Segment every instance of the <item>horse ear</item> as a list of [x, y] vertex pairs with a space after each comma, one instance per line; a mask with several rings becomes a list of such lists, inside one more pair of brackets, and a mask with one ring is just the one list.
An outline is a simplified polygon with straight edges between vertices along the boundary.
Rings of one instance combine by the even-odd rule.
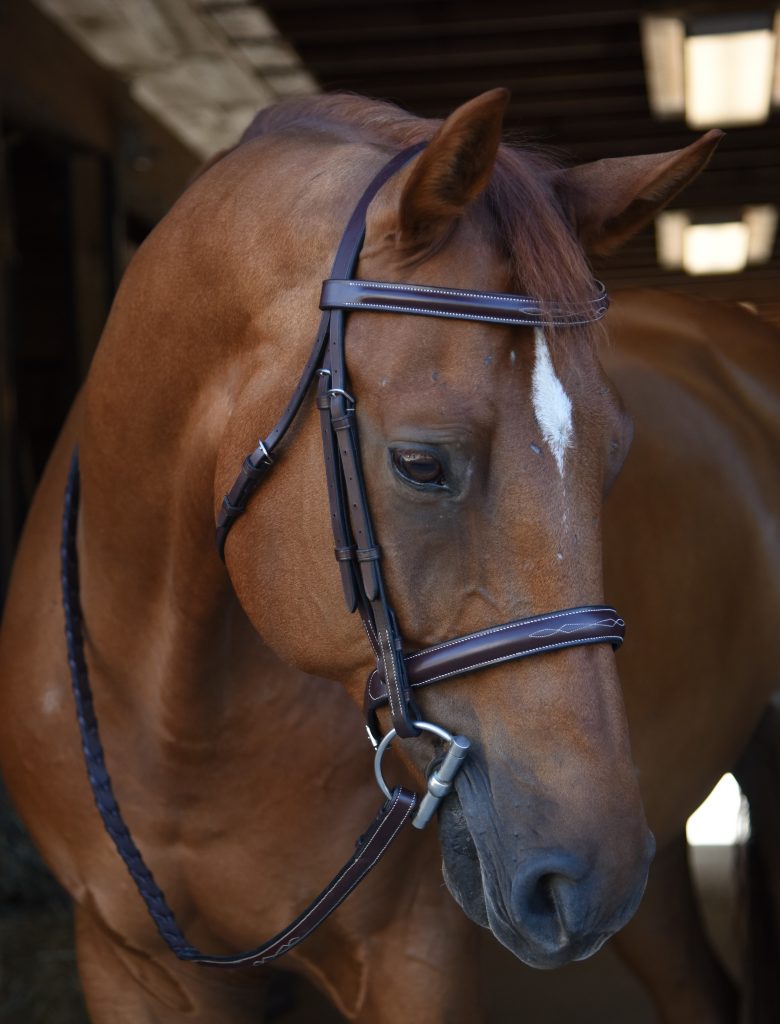
[[443, 238], [447, 230], [462, 213], [466, 206], [480, 194], [488, 184], [501, 140], [502, 122], [509, 96], [507, 89], [497, 88], [484, 93], [459, 107], [445, 121], [412, 168], [402, 194], [398, 216], [399, 230], [397, 240], [401, 248], [412, 252], [435, 247]]
[[596, 162], [580, 165], [562, 172], [564, 199], [584, 247], [592, 253], [603, 255], [613, 250], [646, 225], [676, 194], [690, 183], [705, 167], [724, 133], [714, 128], [686, 148], [666, 153], [623, 158], [602, 159]]

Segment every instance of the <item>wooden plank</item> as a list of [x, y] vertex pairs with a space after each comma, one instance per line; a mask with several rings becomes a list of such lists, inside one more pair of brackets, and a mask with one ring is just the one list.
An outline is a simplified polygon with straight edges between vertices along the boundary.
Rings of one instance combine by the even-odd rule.
[[[502, 79], [487, 77], [464, 89], [459, 81], [443, 80], [438, 87], [430, 86], [423, 99], [413, 82], [406, 86], [400, 84], [382, 91], [382, 97], [419, 111], [424, 102], [427, 116], [430, 110], [433, 116], [445, 116], [459, 104], [482, 92], [503, 83]], [[591, 90], [586, 94], [581, 92], [576, 101], [577, 109], [583, 117], [624, 117], [631, 114], [640, 116], [647, 111], [647, 101], [643, 88], [626, 88], [618, 90]], [[506, 124], [509, 129], [514, 122], [524, 127], [530, 118], [548, 117], [552, 118], [568, 115], [572, 107], [572, 100], [570, 95], [546, 95], [542, 93], [528, 95], [518, 87], [513, 93], [507, 112]], [[355, 81], [338, 81], [338, 87], [358, 91]]]
[[[477, 0], [394, 0], [390, 3], [380, 4], [375, 0], [265, 0], [263, 6], [279, 25], [284, 18], [296, 18], [300, 23], [313, 24], [326, 23], [334, 18], [353, 21], [370, 20], [376, 16], [380, 7], [386, 8], [385, 16], [400, 23], [420, 21], [473, 21], [480, 18], [486, 22], [513, 19], [553, 27], [557, 24], [589, 25], [619, 20], [635, 21], [653, 6], [666, 11], [670, 5], [660, 0], [653, 3], [633, 3], [628, 0], [557, 0], [547, 3], [542, 0], [488, 0], [484, 3]], [[685, 5], [686, 14], [734, 12], [735, 0], [689, 0]], [[224, 0], [203, 0], [206, 6], [224, 6]]]
[[[654, 122], [648, 119], [617, 119], [608, 123], [600, 118], [584, 118], [577, 115], [576, 106], [572, 116], [543, 124], [529, 119], [523, 127], [532, 134], [553, 133], [575, 155], [581, 160], [596, 159], [605, 156], [628, 156], [641, 153], [664, 152], [688, 146], [704, 133], [693, 131], [680, 122], [674, 124]], [[743, 164], [738, 153], [745, 151], [744, 165], [754, 164], [757, 151], [772, 153], [776, 150], [779, 136], [775, 118], [764, 126], [741, 129], [727, 133], [716, 151], [716, 161], [726, 159], [726, 155], [734, 153], [733, 161], [737, 164]], [[772, 163], [775, 158], [770, 155], [767, 159]]]
[[288, 23], [284, 18], [276, 19], [279, 31], [287, 36], [300, 53], [327, 55], [330, 50], [346, 58], [358, 52], [402, 43], [415, 52], [425, 48], [444, 48], [456, 42], [466, 43], [471, 49], [489, 52], [496, 46], [505, 46], [508, 39], [514, 41], [515, 46], [537, 40], [549, 48], [593, 47], [597, 42], [603, 47], [605, 39], [616, 46], [631, 41], [640, 50], [639, 28], [636, 20], [596, 27], [579, 27], [565, 20], [556, 19], [552, 24], [530, 26], [521, 15], [495, 22], [480, 17], [478, 8], [470, 22], [450, 22], [440, 19], [429, 22], [399, 23], [385, 6], [377, 7], [377, 16], [363, 22], [347, 19], [341, 25], [337, 16], [328, 20], [318, 29], [313, 29], [309, 23], [301, 24], [297, 18]]
[[556, 0], [554, 4], [501, 3], [455, 2], [377, 3], [372, 0], [365, 4], [350, 5], [343, 2], [313, 5], [307, 9], [293, 6], [282, 0], [273, 0], [263, 5], [282, 32], [296, 40], [335, 41], [339, 38], [352, 41], [365, 41], [384, 33], [398, 39], [419, 38], [443, 39], [451, 35], [467, 36], [477, 39], [485, 35], [514, 31], [551, 31], [584, 30], [594, 27], [620, 24], [636, 27], [642, 10], [639, 5], [622, 2], [611, 4], [607, 2], [580, 5], [576, 0]]
[[[89, 55], [127, 81], [131, 96], [184, 140], [185, 144], [203, 158], [232, 143], [256, 110], [276, 100], [275, 92], [263, 79], [262, 72], [252, 66], [238, 47], [231, 46], [215, 15], [213, 19], [183, 0], [36, 0]], [[257, 32], [276, 32], [266, 16], [252, 7], [218, 15], [238, 29]]]
[[153, 0], [123, 0], [122, 4], [109, 0], [37, 0], [39, 6], [65, 29], [98, 63], [120, 71], [129, 71], [135, 68], [152, 68], [166, 65], [180, 53], [177, 37]]
[[457, 49], [423, 50], [417, 55], [400, 56], [394, 47], [385, 56], [375, 53], [357, 55], [354, 60], [309, 60], [309, 64], [322, 80], [351, 77], [365, 79], [370, 93], [380, 94], [384, 80], [403, 80], [419, 86], [421, 95], [425, 93], [427, 85], [445, 76], [454, 81], [467, 82], [470, 76], [489, 74], [525, 82], [532, 87], [539, 82], [547, 83], [555, 91], [595, 84], [619, 84], [624, 76], [630, 76], [634, 81], [645, 83], [644, 73], [633, 47], [629, 49], [617, 47], [608, 62], [588, 56], [556, 59], [549, 53], [542, 54], [538, 49], [524, 53], [517, 49], [500, 48], [483, 53]]
[[[524, 125], [541, 118], [569, 116], [574, 111], [585, 117], [612, 114], [623, 116], [633, 113], [644, 115], [648, 108], [642, 77], [630, 73], [620, 76], [616, 75], [611, 83], [603, 84], [585, 76], [580, 78], [538, 79], [532, 82], [509, 72], [495, 73], [489, 68], [464, 75], [442, 76], [423, 85], [402, 76], [371, 77], [371, 95], [383, 99], [390, 99], [415, 112], [432, 109], [442, 110], [445, 103], [450, 109], [482, 92], [501, 86], [510, 90], [511, 98], [505, 123], [511, 124], [512, 120], [522, 121]], [[320, 79], [325, 91], [349, 91], [368, 96], [367, 81], [359, 77], [343, 76], [339, 78]]]
[[228, 36], [233, 39], [255, 38], [264, 40], [273, 38], [278, 35], [276, 27], [263, 9], [247, 4], [233, 4], [229, 5], [218, 5], [211, 8], [211, 14], [220, 25]]

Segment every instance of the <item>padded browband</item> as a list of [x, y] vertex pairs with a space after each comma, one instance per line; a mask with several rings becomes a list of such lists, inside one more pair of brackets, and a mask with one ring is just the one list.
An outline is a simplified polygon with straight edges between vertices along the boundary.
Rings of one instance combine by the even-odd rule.
[[608, 310], [609, 300], [603, 284], [597, 281], [598, 293], [584, 305], [575, 307], [555, 302], [545, 303], [531, 297], [508, 293], [472, 291], [413, 284], [330, 278], [323, 283], [320, 302], [320, 309], [362, 310], [376, 312], [387, 312], [526, 326], [547, 326], [580, 325], [600, 320]]
[[[429, 685], [508, 661], [575, 646], [607, 642], [616, 650], [623, 644], [626, 623], [611, 606], [598, 605], [563, 610], [513, 621], [453, 639], [404, 656], [408, 682], [413, 689]], [[379, 663], [368, 679], [365, 697], [367, 716], [389, 701], [383, 670]]]

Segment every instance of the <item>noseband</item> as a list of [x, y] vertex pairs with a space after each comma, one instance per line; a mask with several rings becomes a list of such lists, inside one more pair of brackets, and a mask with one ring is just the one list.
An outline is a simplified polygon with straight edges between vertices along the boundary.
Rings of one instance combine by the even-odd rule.
[[[366, 683], [364, 703], [368, 732], [376, 750], [375, 771], [387, 800], [343, 869], [303, 913], [277, 936], [253, 950], [233, 956], [203, 954], [188, 943], [139, 852], [120, 813], [106, 768], [87, 674], [79, 593], [76, 530], [79, 489], [78, 462], [74, 455], [66, 496], [62, 550], [62, 577], [69, 661], [88, 774], [100, 815], [166, 942], [179, 958], [216, 966], [264, 965], [286, 953], [316, 928], [370, 871], [408, 820], [422, 829], [445, 796], [468, 753], [469, 741], [422, 719], [412, 696], [421, 688], [508, 661], [575, 646], [607, 642], [617, 649], [624, 639], [624, 623], [612, 607], [600, 605], [562, 610], [511, 621], [407, 654], [383, 578], [380, 550], [367, 499], [356, 422], [356, 400], [347, 377], [345, 358], [345, 319], [350, 310], [426, 316], [519, 326], [583, 325], [603, 318], [608, 306], [606, 291], [598, 282], [595, 296], [581, 307], [537, 301], [526, 296], [354, 279], [370, 202], [384, 183], [425, 147], [423, 142], [396, 155], [375, 175], [352, 213], [321, 294], [322, 316], [313, 349], [280, 420], [244, 461], [237, 478], [224, 499], [216, 523], [217, 547], [222, 558], [229, 531], [276, 460], [276, 452], [315, 380], [335, 553], [347, 610], [359, 612], [377, 663]], [[416, 737], [421, 731], [431, 733], [450, 744], [443, 759], [428, 780], [428, 790], [417, 810], [417, 795], [400, 787], [389, 790], [381, 775], [381, 757], [394, 736]], [[376, 710], [389, 704], [392, 728], [381, 741]]]

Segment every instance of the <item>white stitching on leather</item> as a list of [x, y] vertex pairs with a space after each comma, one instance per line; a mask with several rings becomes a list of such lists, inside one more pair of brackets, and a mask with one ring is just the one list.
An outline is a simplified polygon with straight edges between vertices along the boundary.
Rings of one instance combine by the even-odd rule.
[[406, 656], [407, 661], [468, 641], [512, 629], [517, 626], [519, 622], [523, 624], [535, 624], [554, 619], [572, 617], [574, 614], [616, 610], [604, 606], [580, 608], [576, 613], [571, 612], [563, 613], [555, 613], [534, 617], [530, 620], [520, 620], [487, 629], [442, 643]]
[[481, 292], [472, 292], [428, 286], [417, 286], [408, 284], [381, 282], [362, 280], [349, 280], [342, 283], [354, 288], [367, 286], [378, 291], [406, 291], [419, 292], [433, 295], [466, 298], [493, 298], [503, 300], [525, 306], [532, 304], [538, 308], [539, 303], [531, 297], [510, 295], [505, 293]]
[[[344, 301], [338, 304], [338, 308], [351, 308], [375, 311], [385, 311], [421, 315], [431, 315], [442, 318], [451, 318], [482, 322], [490, 322], [511, 325], [536, 326], [541, 322], [537, 319], [530, 319], [518, 316], [510, 317], [489, 316], [485, 314], [462, 313], [446, 310], [436, 310], [407, 306], [397, 306], [389, 304]], [[582, 319], [572, 320], [561, 316], [557, 318], [553, 316], [548, 320], [544, 320], [545, 324], [577, 326], [591, 323], [591, 319]]]
[[[481, 299], [487, 297], [522, 304], [533, 304], [538, 307], [541, 303], [531, 297], [498, 292], [471, 292], [431, 286], [416, 285], [388, 282], [383, 282], [355, 279], [357, 280], [339, 280], [337, 284], [355, 288], [367, 286], [381, 290], [392, 291], [396, 290], [401, 291], [423, 292], [428, 294]], [[591, 299], [585, 300], [584, 305], [594, 305], [606, 299], [606, 291]], [[554, 303], [550, 308], [556, 308], [560, 304]]]
[[370, 675], [367, 686], [367, 691], [369, 696], [372, 700], [376, 700], [382, 698], [382, 693], [374, 694], [372, 691], [372, 685], [374, 681], [378, 679], [378, 672], [375, 668]]
[[[374, 866], [382, 856], [384, 852], [393, 840], [416, 805], [416, 801], [413, 801], [404, 813], [400, 821], [381, 849], [378, 851], [369, 865], [352, 884], [339, 901], [339, 905], [351, 893], [356, 886]], [[298, 928], [330, 893], [337, 883], [335, 879], [316, 903], [299, 923]], [[365, 853], [379, 833], [378, 829], [370, 838], [363, 852]], [[401, 797], [399, 792], [387, 812], [388, 816]]]
[[[398, 716], [401, 717], [401, 695], [396, 670], [395, 658], [391, 656], [391, 662], [393, 673], [393, 681], [398, 700], [399, 708]], [[389, 682], [389, 675], [387, 669], [387, 662], [384, 656], [384, 648], [383, 650], [383, 660], [385, 664], [385, 676], [387, 684], [388, 695], [390, 695], [392, 689]], [[389, 629], [385, 633], [388, 649], [390, 649], [390, 644]], [[391, 713], [395, 716], [391, 700]]]
[[[557, 634], [566, 635], [575, 630], [583, 628], [583, 626], [573, 622], [559, 627], [539, 630], [528, 635], [533, 639], [546, 639]], [[606, 618], [592, 624], [596, 627], [609, 628], [614, 628], [618, 626], [625, 626], [624, 620], [620, 618]]]
[[[380, 644], [380, 651], [384, 667], [387, 694], [391, 712], [391, 714], [395, 719], [395, 711], [393, 701], [393, 689], [390, 684], [390, 674], [388, 668], [384, 645]], [[387, 630], [385, 634], [388, 638], [388, 644], [389, 642], [389, 633]]]
[[[337, 302], [322, 308], [350, 308], [434, 316], [475, 321], [534, 326], [541, 322], [552, 325], [585, 325], [599, 319], [607, 310], [607, 295], [605, 290], [599, 295], [582, 303], [583, 307], [592, 307], [593, 315], [579, 313], [582, 318], [572, 319], [577, 310], [566, 311], [568, 307], [558, 303], [551, 304], [546, 311], [540, 307], [539, 301], [530, 297], [504, 293], [482, 292], [472, 292], [428, 286], [376, 281], [331, 279], [325, 282], [324, 289], [332, 281], [337, 287], [345, 285], [349, 288], [367, 287], [388, 295], [395, 291], [407, 291], [417, 294], [421, 293], [444, 297], [471, 299], [494, 299], [517, 306], [517, 312], [510, 316], [493, 316], [472, 312], [462, 313], [446, 310], [433, 310], [424, 308], [363, 301]], [[542, 320], [547, 312], [550, 318]]]
[[[340, 902], [348, 896], [357, 884], [373, 867], [381, 857], [387, 847], [400, 829], [415, 806], [415, 801], [406, 810], [401, 820], [383, 847], [378, 852], [369, 866], [361, 874], [344, 894]], [[341, 879], [335, 878], [296, 926], [296, 932], [317, 908], [330, 894]], [[263, 958], [259, 958], [257, 952], [232, 962], [238, 964], [254, 959], [258, 966], [267, 961], [270, 954]], [[379, 834], [378, 829], [368, 841], [363, 851], [364, 855]], [[400, 797], [400, 792], [398, 792], [386, 814], [391, 814]], [[220, 960], [208, 960], [204, 958], [197, 961], [201, 963], [225, 963]]]
[[373, 628], [369, 628], [369, 624], [361, 617], [361, 623], [368, 638], [375, 655], [379, 655], [381, 653], [381, 649], [378, 640], [373, 632]]
[[[576, 645], [589, 642], [623, 641], [620, 635], [606, 635], [595, 639], [588, 638], [551, 645], [539, 645], [523, 652], [515, 652], [478, 664], [465, 666], [416, 683], [409, 683], [413, 688], [422, 686], [461, 674], [465, 674], [478, 668], [510, 660], [522, 658], [540, 651]], [[449, 641], [405, 657], [406, 661], [465, 642], [513, 628], [517, 622], [496, 627]], [[367, 693], [372, 700], [381, 700], [386, 695], [382, 692], [374, 693], [373, 683], [379, 681], [378, 670], [374, 669], [368, 678]], [[553, 613], [537, 617], [534, 622], [540, 622], [566, 617], [566, 613]], [[593, 612], [603, 609], [592, 607], [577, 610], [583, 612]], [[622, 619], [610, 620], [610, 624], [624, 624]], [[390, 687], [386, 686], [385, 691], [389, 698]], [[592, 625], [607, 624], [605, 620]]]
[[495, 664], [511, 660], [518, 660], [543, 651], [551, 650], [585, 644], [612, 641], [622, 641], [622, 637], [618, 635], [605, 635], [597, 638], [585, 638], [578, 640], [571, 640], [545, 645], [539, 645], [521, 653], [513, 653], [441, 674], [412, 684], [412, 688], [425, 686], [452, 677]]

